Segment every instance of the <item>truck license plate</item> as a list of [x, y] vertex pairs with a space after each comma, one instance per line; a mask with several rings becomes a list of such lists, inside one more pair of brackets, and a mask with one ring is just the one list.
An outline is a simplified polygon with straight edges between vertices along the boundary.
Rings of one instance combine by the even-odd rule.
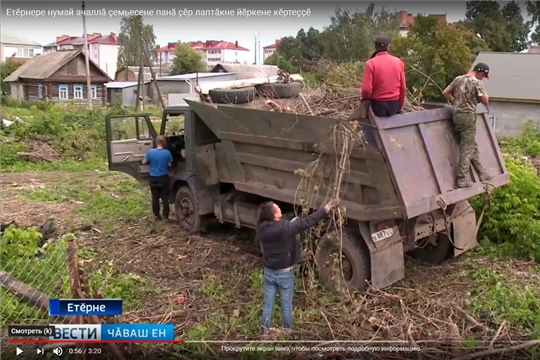
[[373, 242], [377, 242], [385, 239], [391, 237], [394, 233], [393, 227], [388, 229], [385, 229], [374, 233], [372, 234], [372, 238]]

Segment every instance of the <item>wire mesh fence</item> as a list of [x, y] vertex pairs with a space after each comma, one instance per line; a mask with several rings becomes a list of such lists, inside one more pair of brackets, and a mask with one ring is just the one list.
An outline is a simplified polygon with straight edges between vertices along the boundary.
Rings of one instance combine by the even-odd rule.
[[0, 252], [0, 293], [1, 297], [0, 320], [3, 329], [12, 324], [29, 325], [43, 325], [64, 322], [60, 318], [48, 316], [49, 298], [70, 298], [70, 274], [67, 258], [67, 242], [71, 239], [63, 237], [45, 242], [40, 232], [36, 229], [21, 229], [11, 226], [3, 231]]

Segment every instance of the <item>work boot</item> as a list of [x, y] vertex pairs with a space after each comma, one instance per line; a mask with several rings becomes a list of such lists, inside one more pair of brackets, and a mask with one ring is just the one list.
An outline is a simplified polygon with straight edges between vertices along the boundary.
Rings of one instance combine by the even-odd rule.
[[469, 182], [466, 178], [457, 178], [456, 180], [456, 184], [458, 188], [464, 188], [472, 186], [473, 184]]
[[493, 177], [489, 175], [483, 170], [478, 172], [479, 180], [483, 182], [484, 181], [490, 180]]

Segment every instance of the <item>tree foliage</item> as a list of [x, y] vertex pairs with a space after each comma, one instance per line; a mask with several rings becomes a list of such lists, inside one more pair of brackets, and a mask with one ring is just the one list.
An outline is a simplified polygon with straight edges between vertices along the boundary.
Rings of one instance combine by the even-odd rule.
[[201, 54], [191, 47], [189, 43], [185, 43], [179, 42], [176, 50], [171, 71], [172, 75], [177, 75], [205, 71], [206, 67]]
[[527, 4], [527, 10], [528, 14], [531, 18], [531, 28], [533, 29], [533, 33], [531, 35], [531, 40], [536, 43], [540, 45], [540, 1], [527, 1], [526, 6]]
[[409, 91], [417, 98], [421, 95], [431, 100], [440, 99], [442, 90], [455, 76], [468, 72], [476, 56], [472, 49], [472, 45], [478, 50], [487, 50], [487, 44], [481, 39], [475, 36], [471, 31], [439, 21], [436, 17], [428, 16], [423, 16], [419, 14], [410, 29], [407, 37], [401, 37], [396, 39], [390, 49], [392, 53], [400, 57], [406, 63], [406, 72]]
[[[156, 37], [154, 33], [153, 26], [148, 24], [144, 24], [142, 16], [132, 16], [128, 17], [123, 17], [120, 24], [120, 32], [118, 36], [118, 40], [120, 45], [117, 63], [118, 68], [126, 66], [139, 66], [142, 55], [144, 66], [152, 66], [152, 61], [157, 58], [156, 44]], [[143, 53], [144, 48], [149, 58], [148, 61]]]
[[14, 61], [8, 57], [7, 61], [4, 62], [0, 64], [0, 71], [1, 87], [2, 95], [9, 95], [10, 93], [10, 87], [9, 83], [5, 82], [4, 79], [14, 72], [16, 70], [22, 65], [22, 63]]
[[519, 4], [515, 1], [506, 2], [502, 8], [498, 1], [468, 1], [466, 4], [466, 23], [469, 27], [473, 31], [484, 39], [492, 51], [503, 52], [508, 52], [521, 51], [527, 48], [529, 44], [528, 37], [530, 30], [530, 23], [524, 20]]
[[280, 69], [290, 73], [294, 73], [298, 72], [298, 67], [291, 64], [291, 62], [286, 58], [278, 52], [276, 51], [265, 60], [264, 64], [269, 65], [275, 65], [279, 67]]
[[295, 37], [284, 37], [278, 45], [277, 51], [281, 56], [289, 61], [292, 66], [304, 71], [313, 71], [318, 61], [324, 58], [333, 60], [339, 63], [359, 61], [364, 61], [372, 55], [374, 39], [378, 36], [385, 35], [391, 38], [398, 34], [398, 24], [395, 13], [386, 10], [376, 11], [374, 4], [370, 4], [364, 12], [351, 12], [337, 8], [334, 15], [331, 19], [331, 24], [321, 32], [313, 28], [306, 30], [300, 29]]

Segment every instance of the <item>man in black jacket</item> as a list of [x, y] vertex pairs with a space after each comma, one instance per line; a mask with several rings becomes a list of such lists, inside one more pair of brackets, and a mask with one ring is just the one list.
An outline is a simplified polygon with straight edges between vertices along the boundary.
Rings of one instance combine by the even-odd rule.
[[263, 285], [264, 301], [261, 322], [262, 330], [265, 331], [271, 327], [271, 318], [277, 290], [279, 289], [283, 325], [284, 329], [292, 329], [292, 304], [294, 289], [294, 265], [303, 261], [301, 244], [295, 236], [318, 224], [327, 214], [331, 210], [339, 204], [340, 199], [334, 199], [311, 215], [291, 221], [283, 220], [281, 210], [276, 204], [270, 201], [262, 204], [259, 209], [257, 224], [256, 235], [260, 243], [263, 259], [264, 272], [263, 277]]

